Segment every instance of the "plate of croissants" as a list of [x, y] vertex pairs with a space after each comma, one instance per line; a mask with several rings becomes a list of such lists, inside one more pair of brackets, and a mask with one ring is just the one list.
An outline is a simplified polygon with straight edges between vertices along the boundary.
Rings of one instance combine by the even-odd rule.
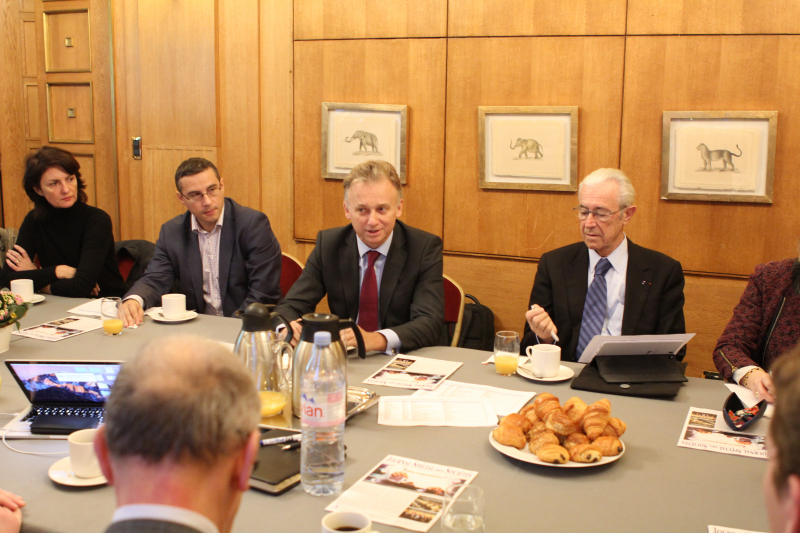
[[619, 439], [626, 430], [626, 424], [617, 418], [611, 416], [611, 406], [609, 400], [603, 399], [588, 405], [579, 398], [573, 396], [562, 405], [557, 397], [549, 393], [542, 393], [530, 404], [522, 408], [519, 413], [512, 413], [502, 419], [499, 425], [489, 436], [490, 445], [505, 455], [529, 463], [568, 468], [577, 468], [597, 466], [616, 461], [625, 453], [625, 444]]

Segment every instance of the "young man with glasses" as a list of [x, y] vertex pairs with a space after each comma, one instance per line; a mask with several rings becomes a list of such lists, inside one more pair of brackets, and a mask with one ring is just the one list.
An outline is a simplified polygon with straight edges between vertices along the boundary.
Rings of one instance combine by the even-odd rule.
[[143, 308], [158, 306], [162, 295], [170, 292], [174, 283], [178, 284], [178, 292], [186, 295], [186, 308], [201, 313], [222, 316], [228, 316], [254, 302], [276, 304], [280, 297], [281, 249], [265, 214], [241, 205], [224, 196], [224, 184], [214, 164], [204, 158], [191, 158], [180, 164], [175, 175], [176, 197], [188, 211], [162, 225], [153, 257], [145, 273], [126, 294], [123, 305], [123, 319], [126, 327], [141, 324], [143, 317]]
[[626, 175], [618, 169], [599, 169], [585, 178], [579, 188], [579, 206], [574, 209], [580, 224], [583, 241], [545, 253], [539, 263], [529, 304], [521, 350], [536, 343], [557, 343], [562, 349], [562, 360], [576, 361], [594, 335], [635, 335], [685, 333], [683, 288], [684, 278], [680, 263], [661, 253], [641, 247], [628, 240], [623, 230], [636, 212], [634, 188]]

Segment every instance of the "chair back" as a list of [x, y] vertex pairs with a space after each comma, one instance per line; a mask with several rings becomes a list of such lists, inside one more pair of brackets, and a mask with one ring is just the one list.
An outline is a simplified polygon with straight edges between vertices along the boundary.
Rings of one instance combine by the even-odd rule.
[[13, 249], [17, 236], [17, 230], [13, 228], [0, 228], [0, 269], [5, 266], [6, 252]]
[[155, 244], [146, 240], [124, 240], [115, 243], [115, 253], [120, 273], [128, 288], [131, 288], [134, 283], [139, 279], [146, 270], [155, 250]]
[[460, 336], [462, 326], [465, 302], [465, 298], [464, 291], [458, 283], [447, 275], [443, 275], [445, 307], [444, 321], [449, 335], [452, 330], [452, 340], [450, 346], [456, 347]]
[[286, 296], [293, 285], [301, 275], [304, 267], [303, 263], [294, 257], [286, 253], [282, 253], [282, 262], [280, 283], [281, 295], [282, 298]]

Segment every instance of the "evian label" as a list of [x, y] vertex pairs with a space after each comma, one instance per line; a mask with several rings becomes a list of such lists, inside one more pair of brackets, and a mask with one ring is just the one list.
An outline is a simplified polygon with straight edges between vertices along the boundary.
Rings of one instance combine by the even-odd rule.
[[304, 425], [315, 427], [327, 427], [340, 424], [345, 421], [346, 401], [345, 393], [340, 391], [332, 393], [311, 395], [304, 392], [301, 397], [301, 420]]

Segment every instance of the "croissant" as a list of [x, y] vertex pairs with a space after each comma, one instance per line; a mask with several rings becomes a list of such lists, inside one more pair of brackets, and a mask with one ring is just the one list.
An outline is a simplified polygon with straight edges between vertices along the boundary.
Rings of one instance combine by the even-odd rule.
[[529, 420], [530, 420], [532, 424], [538, 422], [539, 419], [535, 412], [535, 408], [531, 403], [522, 408], [518, 413], [524, 416]]
[[545, 421], [555, 411], [561, 409], [558, 398], [549, 393], [543, 393], [534, 401], [535, 411], [538, 418]]
[[545, 426], [556, 434], [562, 436], [567, 436], [578, 431], [581, 428], [560, 410], [555, 410], [551, 412]]
[[582, 424], [583, 430], [592, 442], [597, 438], [602, 435], [610, 419], [610, 403], [607, 399], [603, 399], [588, 406], [584, 413]]
[[580, 422], [588, 405], [584, 401], [577, 397], [572, 397], [565, 403], [562, 409], [569, 418], [575, 422]]
[[556, 464], [563, 464], [569, 461], [570, 455], [566, 449], [557, 444], [547, 444], [537, 450], [536, 455], [541, 461]]
[[616, 456], [622, 452], [624, 448], [620, 440], [611, 436], [600, 436], [591, 443], [606, 457]]
[[550, 444], [558, 444], [558, 438], [552, 431], [546, 430], [532, 436], [528, 444], [528, 448], [532, 453], [536, 453], [541, 447]]
[[603, 456], [599, 449], [591, 444], [578, 444], [569, 449], [570, 457], [572, 461], [583, 463], [594, 463], [599, 461]]
[[513, 425], [518, 427], [522, 430], [523, 434], [528, 432], [531, 428], [532, 424], [530, 420], [524, 416], [520, 414], [516, 413], [511, 413], [505, 417], [501, 420], [500, 425]]
[[586, 408], [583, 415], [583, 419], [598, 414], [606, 414], [610, 416], [611, 407], [609, 400], [605, 399], [597, 401], [590, 405]]
[[590, 444], [590, 440], [585, 434], [578, 432], [573, 433], [566, 438], [563, 445], [566, 449], [570, 450], [574, 446], [584, 444]]
[[502, 424], [493, 430], [492, 435], [497, 442], [503, 445], [512, 446], [518, 449], [524, 448], [527, 442], [524, 434], [519, 427], [509, 424]]
[[534, 423], [531, 428], [526, 435], [529, 441], [537, 435], [543, 432], [548, 431], [545, 423], [541, 421], [537, 421], [539, 422]]
[[611, 417], [608, 423], [601, 436], [609, 436], [619, 438], [625, 433], [627, 426], [624, 422], [617, 418]]

